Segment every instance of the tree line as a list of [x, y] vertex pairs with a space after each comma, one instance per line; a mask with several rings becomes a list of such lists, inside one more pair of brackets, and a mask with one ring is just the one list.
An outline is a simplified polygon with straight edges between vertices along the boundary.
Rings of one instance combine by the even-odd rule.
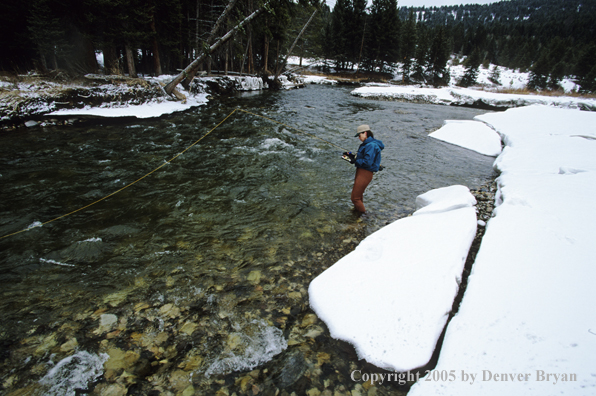
[[[296, 36], [315, 9], [320, 10], [294, 50], [296, 55], [321, 59], [324, 70], [393, 73], [397, 67], [405, 83], [422, 82], [438, 86], [447, 84], [450, 78], [447, 63], [452, 55], [464, 60], [466, 71], [460, 85], [474, 85], [480, 65], [493, 65], [530, 72], [529, 89], [558, 89], [562, 77], [573, 76], [584, 92], [596, 92], [596, 0], [512, 0], [483, 5], [476, 4], [438, 7], [399, 7], [397, 0], [337, 0], [333, 10], [316, 0], [273, 0], [265, 4], [266, 11], [205, 60], [202, 69], [267, 74], [276, 70]], [[95, 54], [99, 51], [103, 54], [105, 74], [123, 73], [151, 75], [174, 74], [185, 68], [208, 45], [207, 41], [216, 20], [228, 3], [222, 0], [34, 0], [28, 2], [5, 0], [6, 4], [0, 18], [0, 30], [4, 39], [0, 43], [0, 70], [61, 69], [76, 73], [98, 72]], [[239, 0], [216, 34], [221, 36], [256, 9], [264, 5], [263, 0]], [[494, 81], [499, 74], [496, 67], [493, 72]]]
[[[475, 84], [479, 65], [493, 65], [530, 72], [529, 88], [538, 90], [559, 89], [560, 81], [567, 76], [573, 76], [584, 92], [596, 92], [596, 0], [512, 0], [483, 5], [476, 4], [436, 7], [398, 7], [395, 0], [373, 0], [369, 8], [363, 0], [338, 0], [323, 32], [325, 45], [322, 49], [322, 57], [334, 60], [334, 67], [338, 69], [390, 72], [399, 64], [404, 82], [424, 82], [439, 86], [449, 82], [447, 63], [451, 54], [465, 60], [466, 72], [459, 84], [466, 86]], [[496, 68], [493, 76], [495, 80], [499, 72]]]
[[[100, 71], [96, 54], [102, 53], [105, 74], [149, 75], [174, 74], [188, 66], [209, 44], [208, 39], [218, 18], [230, 0], [34, 0], [27, 2], [15, 0], [6, 0], [0, 19], [0, 30], [3, 38], [0, 42], [0, 69], [22, 72], [34, 69], [43, 71], [62, 70], [75, 74], [94, 73]], [[289, 23], [299, 11], [313, 9], [318, 6], [316, 0], [305, 0], [296, 3], [290, 0], [239, 0], [215, 33], [221, 37], [258, 8], [264, 7], [266, 11], [253, 22], [242, 28], [238, 34], [206, 59], [203, 66], [203, 70], [242, 71], [248, 73], [267, 72], [275, 68], [287, 43]]]

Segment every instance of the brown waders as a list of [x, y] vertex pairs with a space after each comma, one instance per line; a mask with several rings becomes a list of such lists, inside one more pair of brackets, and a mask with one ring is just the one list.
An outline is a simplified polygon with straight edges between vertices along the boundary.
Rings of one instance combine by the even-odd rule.
[[361, 168], [357, 168], [356, 171], [353, 188], [351, 195], [351, 199], [357, 211], [364, 213], [366, 212], [363, 202], [363, 194], [368, 185], [371, 181], [373, 177], [373, 172]]

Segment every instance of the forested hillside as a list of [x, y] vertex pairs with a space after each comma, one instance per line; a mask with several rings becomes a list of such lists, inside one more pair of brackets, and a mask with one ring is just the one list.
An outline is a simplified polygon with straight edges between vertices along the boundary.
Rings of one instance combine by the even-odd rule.
[[[423, 82], [437, 86], [446, 84], [449, 79], [448, 59], [452, 54], [465, 61], [466, 73], [460, 85], [474, 85], [479, 66], [491, 64], [531, 72], [529, 89], [558, 89], [559, 80], [566, 76], [574, 77], [584, 92], [596, 92], [596, 0], [513, 0], [484, 5], [466, 5], [442, 7], [399, 7], [397, 0], [374, 0], [368, 8], [366, 0], [338, 0], [333, 10], [315, 0], [294, 2], [289, 0], [238, 0], [215, 34], [219, 38], [254, 11], [263, 8], [262, 13], [210, 56], [202, 65], [203, 70], [241, 71], [247, 73], [274, 73], [300, 30], [317, 8], [315, 18], [295, 47], [293, 54], [321, 59], [325, 69], [339, 71], [394, 72], [397, 67], [404, 83]], [[174, 74], [184, 68], [214, 40], [209, 38], [217, 19], [228, 4], [228, 0], [37, 0], [28, 1], [5, 0], [0, 17], [0, 70], [22, 72], [34, 69], [42, 71], [60, 70], [73, 74], [100, 72], [95, 54], [102, 53], [105, 74]]]
[[565, 76], [575, 76], [583, 91], [596, 91], [596, 0], [520, 0], [502, 1], [486, 5], [475, 4], [439, 7], [397, 7], [398, 19], [394, 14], [395, 0], [374, 0], [368, 10], [363, 0], [338, 0], [331, 16], [324, 54], [326, 58], [334, 59], [337, 68], [354, 68], [358, 65], [365, 70], [390, 71], [395, 62], [400, 62], [404, 81], [426, 82], [436, 85], [446, 84], [449, 78], [446, 62], [452, 53], [466, 58], [467, 73], [461, 85], [472, 85], [480, 64], [491, 64], [531, 72], [530, 89], [557, 89], [559, 81]]

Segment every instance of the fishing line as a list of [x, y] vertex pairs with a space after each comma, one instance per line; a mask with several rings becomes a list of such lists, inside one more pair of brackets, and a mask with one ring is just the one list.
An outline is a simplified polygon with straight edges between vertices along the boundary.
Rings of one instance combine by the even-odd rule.
[[48, 224], [81, 211], [107, 199], [126, 189], [144, 179], [170, 163], [184, 153], [197, 144], [225, 122], [237, 111], [241, 111], [248, 114], [266, 119], [273, 122], [280, 124], [288, 128], [309, 136], [320, 140], [345, 151], [348, 151], [331, 142], [309, 133], [270, 118], [254, 113], [238, 108], [236, 108], [214, 127], [193, 143], [177, 154], [173, 157], [143, 176], [106, 196], [70, 212], [62, 215], [55, 218], [39, 224], [31, 226], [25, 229], [1, 236], [0, 240], [37, 228], [41, 227]]

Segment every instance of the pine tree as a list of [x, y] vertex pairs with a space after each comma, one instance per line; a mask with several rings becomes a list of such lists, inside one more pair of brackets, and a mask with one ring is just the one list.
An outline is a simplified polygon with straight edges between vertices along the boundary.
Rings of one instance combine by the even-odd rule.
[[67, 32], [61, 20], [51, 7], [51, 0], [35, 0], [31, 6], [31, 14], [28, 20], [28, 26], [32, 40], [37, 46], [40, 61], [43, 69], [58, 69], [58, 59], [68, 57], [71, 49], [67, 37]]
[[542, 49], [540, 58], [534, 64], [531, 69], [527, 86], [532, 90], [542, 90], [547, 89], [548, 75], [550, 68], [548, 58], [547, 49]]
[[479, 68], [481, 62], [480, 51], [475, 47], [471, 54], [464, 63], [466, 65], [466, 69], [464, 74], [460, 80], [457, 85], [464, 87], [468, 87], [472, 85], [476, 84]]
[[502, 85], [500, 81], [500, 70], [498, 66], [496, 65], [494, 65], [493, 69], [489, 77], [489, 81], [490, 81], [494, 84], [498, 85]]
[[443, 26], [439, 26], [432, 43], [429, 54], [429, 72], [431, 84], [436, 87], [448, 85], [450, 76], [447, 67], [447, 62], [449, 58], [449, 52], [446, 35], [445, 37]]
[[377, 68], [382, 72], [386, 67], [398, 61], [399, 57], [399, 41], [401, 25], [397, 9], [397, 0], [373, 0], [371, 9], [370, 22], [370, 35], [366, 45], [370, 51], [369, 58], [373, 67]]
[[410, 74], [412, 73], [413, 59], [415, 55], [417, 38], [415, 17], [412, 9], [410, 12], [408, 19], [404, 25], [403, 25], [401, 37], [401, 47], [402, 69], [403, 83], [410, 83]]
[[348, 40], [349, 35], [348, 31], [354, 27], [349, 25], [351, 10], [351, 4], [350, 0], [337, 0], [332, 12], [331, 22], [332, 40], [332, 55], [336, 62], [336, 69], [345, 69], [348, 61], [350, 44]]
[[574, 73], [576, 82], [580, 87], [579, 91], [583, 93], [596, 92], [596, 44], [592, 43], [591, 45], [585, 47], [575, 67]]
[[417, 43], [415, 60], [413, 68], [413, 72], [411, 76], [412, 79], [419, 82], [427, 82], [426, 70], [428, 63], [428, 33], [426, 30], [422, 30], [418, 36], [418, 41]]

